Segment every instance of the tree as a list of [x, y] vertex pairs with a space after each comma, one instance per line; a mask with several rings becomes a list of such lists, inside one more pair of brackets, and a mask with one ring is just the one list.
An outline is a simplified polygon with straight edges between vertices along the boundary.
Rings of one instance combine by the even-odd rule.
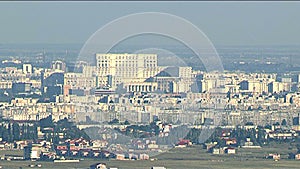
[[25, 127], [24, 123], [21, 127], [20, 138], [21, 140], [25, 139]]
[[10, 122], [7, 129], [8, 131], [8, 140], [6, 141], [10, 142], [13, 142], [12, 133], [11, 125]]
[[249, 121], [248, 123], [247, 121], [245, 125], [248, 126], [253, 126], [254, 124], [254, 123]]
[[277, 122], [272, 125], [276, 126], [280, 126], [280, 124], [281, 123]]
[[297, 152], [298, 153], [300, 153], [300, 144], [296, 144]]
[[108, 122], [108, 124], [119, 124], [119, 120], [117, 119], [113, 119], [112, 121]]
[[37, 126], [34, 124], [29, 125], [27, 127], [27, 129], [28, 133], [27, 131], [28, 139], [32, 140], [36, 140], [37, 138]]
[[1, 123], [0, 130], [0, 136], [3, 140], [4, 141], [8, 141], [9, 137], [9, 134], [7, 128], [2, 124]]
[[18, 123], [14, 122], [12, 128], [13, 128], [12, 131], [13, 129], [12, 133], [13, 131], [12, 138], [13, 136], [13, 141], [19, 141], [20, 139], [20, 127]]
[[49, 127], [53, 127], [54, 124], [53, 123], [52, 116], [51, 115], [45, 118], [40, 120], [39, 123], [40, 127], [42, 128]]
[[272, 127], [270, 124], [269, 125], [268, 123], [265, 127], [266, 129], [270, 129], [271, 131]]
[[257, 136], [257, 141], [260, 146], [262, 146], [265, 141], [266, 141], [265, 138], [266, 133], [264, 129], [261, 127], [258, 128], [258, 134], [257, 132], [258, 138]]
[[33, 126], [33, 134], [32, 132], [33, 136], [33, 140], [35, 140], [35, 142], [38, 138], [38, 130], [37, 132], [38, 125], [35, 123]]
[[286, 126], [287, 124], [287, 123], [286, 119], [283, 119], [281, 123], [281, 125]]
[[124, 125], [130, 125], [129, 121], [127, 120], [125, 120]]

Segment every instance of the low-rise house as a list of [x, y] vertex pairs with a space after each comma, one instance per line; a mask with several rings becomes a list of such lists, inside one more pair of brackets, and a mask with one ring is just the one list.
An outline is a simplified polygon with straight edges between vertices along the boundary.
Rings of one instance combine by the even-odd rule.
[[205, 149], [208, 151], [212, 148], [214, 147], [219, 143], [215, 142], [211, 142], [209, 143], [205, 143], [203, 147]]
[[266, 156], [266, 158], [275, 160], [276, 161], [280, 160], [280, 154], [274, 153], [276, 154], [268, 154], [268, 156]]
[[5, 148], [5, 144], [1, 143], [0, 144], [0, 150], [4, 150]]
[[95, 157], [100, 157], [101, 153], [101, 151], [99, 150], [95, 150], [97, 151], [93, 151], [92, 156]]
[[139, 157], [140, 160], [149, 160], [149, 155], [144, 153], [142, 154], [140, 154]]
[[147, 148], [150, 150], [155, 150], [159, 148], [157, 144], [155, 143], [151, 143], [147, 145]]
[[246, 142], [244, 143], [243, 147], [250, 147], [254, 145], [254, 144], [251, 140], [250, 138], [246, 138]]
[[55, 160], [56, 158], [57, 157], [55, 152], [42, 152], [41, 157], [40, 159], [45, 160]]
[[135, 160], [139, 159], [138, 158], [138, 155], [137, 154], [129, 153], [128, 154], [128, 159]]
[[0, 142], [0, 150], [10, 150], [14, 148], [14, 144], [13, 143], [9, 143], [5, 141], [1, 141], [3, 142]]
[[107, 151], [104, 151], [102, 152], [104, 157], [107, 158], [111, 156], [111, 153]]
[[228, 145], [236, 145], [237, 144], [237, 140], [234, 138], [229, 138], [227, 139], [223, 139], [225, 140], [225, 144]]
[[269, 138], [272, 139], [292, 139], [296, 137], [297, 135], [297, 133], [293, 131], [279, 131], [281, 132], [276, 131], [274, 132], [270, 132], [268, 135]]
[[71, 155], [73, 156], [77, 156], [79, 152], [77, 151], [71, 151]]
[[158, 167], [155, 166], [151, 167], [151, 169], [167, 169], [164, 167]]
[[59, 155], [66, 155], [68, 150], [67, 145], [58, 145], [57, 147], [56, 145], [56, 150]]
[[44, 134], [41, 130], [41, 127], [37, 127], [37, 131], [38, 139], [44, 139], [45, 137], [45, 132]]
[[93, 150], [100, 150], [102, 148], [106, 148], [108, 146], [108, 142], [105, 140], [93, 140], [92, 142], [92, 146]]
[[26, 141], [17, 141], [15, 142], [16, 148], [21, 150], [24, 149], [24, 146], [25, 148], [28, 144], [28, 142]]
[[226, 129], [222, 130], [222, 137], [229, 137], [231, 133], [231, 131], [229, 130], [224, 130]]
[[212, 154], [216, 155], [223, 154], [224, 154], [224, 150], [221, 148], [213, 148], [212, 150]]
[[48, 149], [39, 144], [29, 144], [28, 146], [24, 147], [24, 154], [23, 158], [26, 160], [30, 159], [31, 160], [39, 160], [42, 156], [44, 152], [49, 152]]
[[97, 163], [92, 165], [91, 164], [90, 169], [107, 169], [106, 164], [104, 163]]
[[234, 148], [228, 148], [225, 150], [226, 154], [236, 154], [236, 149]]
[[116, 154], [116, 160], [125, 160], [125, 155], [123, 154]]
[[181, 148], [189, 146], [193, 145], [191, 144], [193, 143], [189, 140], [183, 139], [181, 140], [177, 143], [175, 147]]
[[81, 150], [81, 155], [84, 157], [88, 157], [90, 153], [90, 150], [86, 149], [88, 150]]
[[139, 141], [136, 145], [138, 149], [145, 149], [146, 145], [144, 143], [140, 142]]
[[186, 148], [188, 146], [184, 144], [179, 144], [174, 146], [176, 147], [174, 148]]

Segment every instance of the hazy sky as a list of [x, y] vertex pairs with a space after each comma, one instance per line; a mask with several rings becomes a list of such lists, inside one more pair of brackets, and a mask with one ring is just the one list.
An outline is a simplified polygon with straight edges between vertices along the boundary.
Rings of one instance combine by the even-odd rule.
[[83, 43], [98, 29], [105, 24], [119, 17], [129, 14], [139, 12], [163, 12], [170, 13], [185, 18], [200, 28], [210, 39], [214, 44], [225, 45], [281, 45], [300, 44], [300, 2], [0, 2], [0, 43]]

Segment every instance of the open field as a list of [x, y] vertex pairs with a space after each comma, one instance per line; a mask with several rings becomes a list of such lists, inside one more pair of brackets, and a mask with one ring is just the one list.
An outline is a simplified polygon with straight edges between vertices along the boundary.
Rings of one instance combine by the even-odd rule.
[[[199, 146], [195, 146], [191, 148], [187, 148], [181, 149], [180, 148], [171, 150], [163, 154], [158, 155], [156, 161], [119, 161], [115, 160], [103, 161], [88, 159], [83, 160], [78, 163], [64, 163], [42, 162], [20, 161], [0, 161], [0, 165], [4, 168], [15, 168], [19, 169], [21, 166], [23, 169], [28, 168], [28, 164], [42, 164], [42, 168], [59, 168], [63, 169], [70, 168], [89, 168], [90, 165], [98, 162], [102, 162], [107, 163], [107, 167], [116, 167], [120, 169], [149, 169], [153, 166], [164, 166], [169, 169], [233, 169], [237, 168], [242, 169], [251, 169], [255, 168], [264, 169], [272, 169], [276, 168], [280, 169], [299, 168], [300, 164], [300, 161], [286, 159], [287, 155], [286, 153], [291, 152], [287, 147], [282, 145], [280, 145], [270, 148], [266, 147], [261, 149], [239, 149], [237, 155], [212, 155], [206, 152]], [[275, 153], [277, 152], [283, 155], [284, 159], [276, 162], [272, 160], [266, 159], [264, 158], [266, 154], [271, 153]]]
[[23, 156], [23, 150], [0, 150], [0, 157], [4, 155], [10, 155], [19, 156]]

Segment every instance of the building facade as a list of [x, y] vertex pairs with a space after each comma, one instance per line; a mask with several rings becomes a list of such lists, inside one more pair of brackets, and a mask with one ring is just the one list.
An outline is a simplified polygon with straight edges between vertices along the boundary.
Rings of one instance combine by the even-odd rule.
[[102, 87], [107, 86], [111, 87], [114, 89], [121, 83], [128, 84], [126, 83], [144, 82], [148, 78], [155, 76], [161, 69], [157, 66], [157, 54], [114, 54], [110, 53], [108, 54], [96, 54], [97, 69], [98, 81], [98, 87]]

